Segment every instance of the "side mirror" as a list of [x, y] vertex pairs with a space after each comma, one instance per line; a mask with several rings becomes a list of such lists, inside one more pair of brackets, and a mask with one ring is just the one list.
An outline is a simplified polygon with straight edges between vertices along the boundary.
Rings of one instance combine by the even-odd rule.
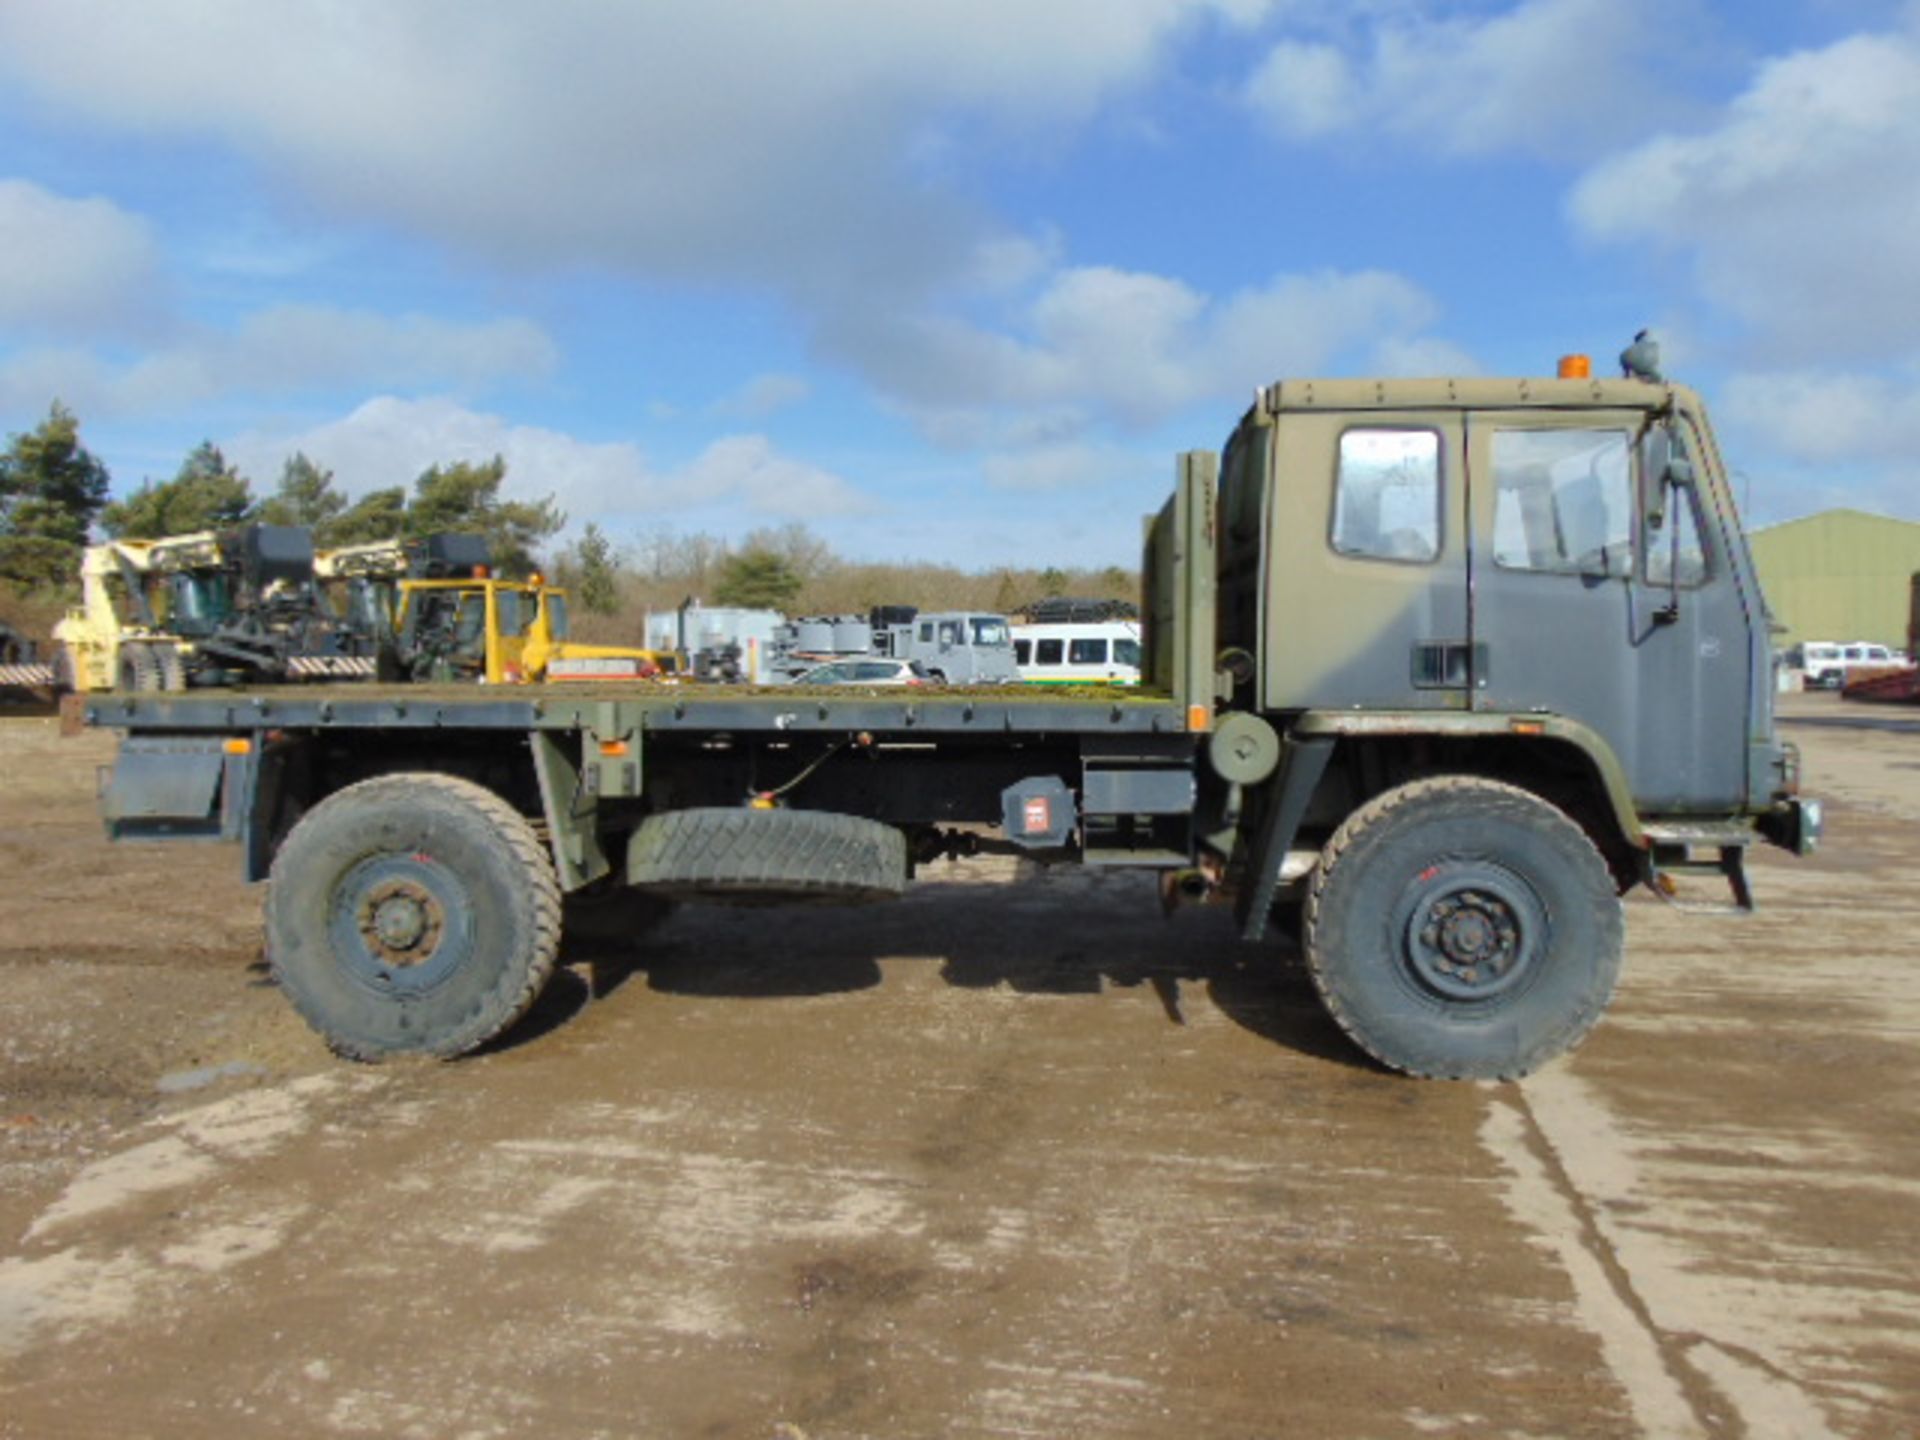
[[1641, 446], [1641, 512], [1645, 528], [1650, 532], [1664, 528], [1666, 492], [1665, 476], [1673, 457], [1672, 435], [1666, 424], [1656, 424], [1649, 429]]
[[1671, 425], [1662, 423], [1650, 430], [1642, 447], [1642, 516], [1648, 530], [1660, 530], [1666, 525], [1667, 494], [1671, 488], [1694, 485], [1695, 468], [1676, 443]]

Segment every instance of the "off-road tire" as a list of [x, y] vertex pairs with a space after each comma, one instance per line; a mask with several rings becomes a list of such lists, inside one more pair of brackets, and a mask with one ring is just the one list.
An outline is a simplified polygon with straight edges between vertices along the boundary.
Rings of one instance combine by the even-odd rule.
[[[506, 1029], [534, 1002], [553, 970], [561, 932], [561, 894], [550, 858], [526, 818], [490, 790], [461, 778], [416, 772], [380, 776], [338, 791], [306, 814], [287, 836], [273, 862], [266, 912], [268, 955], [273, 977], [305, 1020], [341, 1055], [368, 1062], [404, 1053], [448, 1057], [468, 1052]], [[419, 913], [425, 934], [407, 949], [408, 906]], [[398, 938], [380, 928], [399, 915]]]
[[170, 645], [156, 645], [150, 648], [160, 672], [160, 689], [165, 692], [184, 692], [187, 687], [185, 663], [177, 647]]
[[53, 658], [51, 687], [53, 695], [57, 698], [76, 692], [79, 688], [79, 666], [71, 649], [64, 642], [56, 651]]
[[636, 830], [628, 849], [628, 880], [664, 897], [751, 903], [823, 902], [856, 903], [895, 897], [904, 890], [908, 873], [905, 835], [894, 827], [859, 817], [817, 811], [740, 808], [695, 808], [651, 816]]
[[1625, 932], [1621, 906], [1608, 865], [1584, 831], [1558, 809], [1524, 789], [1476, 777], [1450, 776], [1417, 781], [1386, 792], [1354, 812], [1329, 840], [1311, 880], [1305, 915], [1305, 956], [1314, 984], [1333, 1019], [1361, 1049], [1389, 1067], [1422, 1077], [1504, 1079], [1522, 1076], [1578, 1045], [1604, 1012], [1618, 981]]
[[120, 690], [138, 693], [158, 693], [164, 689], [164, 672], [152, 646], [139, 642], [130, 642], [120, 646], [117, 663], [117, 683]]

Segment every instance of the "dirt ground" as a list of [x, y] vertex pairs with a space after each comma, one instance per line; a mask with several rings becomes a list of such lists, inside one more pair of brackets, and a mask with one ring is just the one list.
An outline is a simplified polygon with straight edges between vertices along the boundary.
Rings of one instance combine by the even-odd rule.
[[258, 904], [225, 847], [105, 845], [93, 814], [94, 777], [110, 739], [58, 740], [50, 720], [0, 720], [0, 1436], [760, 1437], [1910, 1437], [1920, 1422], [1920, 730], [1854, 729], [1855, 706], [1798, 696], [1790, 707], [1812, 790], [1830, 798], [1828, 849], [1809, 861], [1761, 857], [1755, 918], [1701, 918], [1636, 898], [1622, 993], [1579, 1053], [1520, 1085], [1418, 1084], [1364, 1064], [1323, 1017], [1286, 950], [1236, 944], [1224, 913], [1190, 910], [1163, 921], [1149, 881], [997, 866], [944, 869], [896, 906], [858, 912], [683, 912], [639, 966], [577, 950], [530, 1021], [485, 1055], [453, 1064], [359, 1067], [332, 1060], [263, 979]]

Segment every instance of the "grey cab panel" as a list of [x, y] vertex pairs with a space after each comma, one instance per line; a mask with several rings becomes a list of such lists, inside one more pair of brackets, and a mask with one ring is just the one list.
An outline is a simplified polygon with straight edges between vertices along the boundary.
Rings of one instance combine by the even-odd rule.
[[1643, 811], [1710, 812], [1736, 807], [1744, 800], [1748, 629], [1743, 607], [1692, 487], [1673, 491], [1658, 531], [1646, 522], [1644, 456], [1648, 412], [1591, 410], [1573, 414], [1549, 411], [1478, 412], [1467, 419], [1475, 547], [1475, 639], [1487, 661], [1475, 694], [1481, 709], [1569, 715], [1594, 729], [1613, 750]]

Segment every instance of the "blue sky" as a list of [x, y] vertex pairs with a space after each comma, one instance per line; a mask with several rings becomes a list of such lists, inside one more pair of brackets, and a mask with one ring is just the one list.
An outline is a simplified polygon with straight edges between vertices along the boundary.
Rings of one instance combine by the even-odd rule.
[[730, 534], [800, 519], [852, 557], [991, 564], [1130, 564], [1180, 449], [1219, 444], [1257, 384], [1300, 374], [1549, 373], [1558, 354], [1583, 349], [1603, 368], [1642, 325], [1662, 337], [1669, 372], [1706, 392], [1756, 524], [1842, 503], [1920, 519], [1920, 0], [1521, 0], [1517, 3], [1243, 0], [785, 0], [700, 6], [491, 0], [6, 0], [0, 7], [0, 430], [30, 429], [60, 397], [122, 489], [171, 475], [192, 445], [211, 437], [266, 491], [296, 448], [333, 469], [348, 492], [407, 481], [433, 461], [506, 455], [510, 490], [545, 495], [625, 544], [662, 530]]

